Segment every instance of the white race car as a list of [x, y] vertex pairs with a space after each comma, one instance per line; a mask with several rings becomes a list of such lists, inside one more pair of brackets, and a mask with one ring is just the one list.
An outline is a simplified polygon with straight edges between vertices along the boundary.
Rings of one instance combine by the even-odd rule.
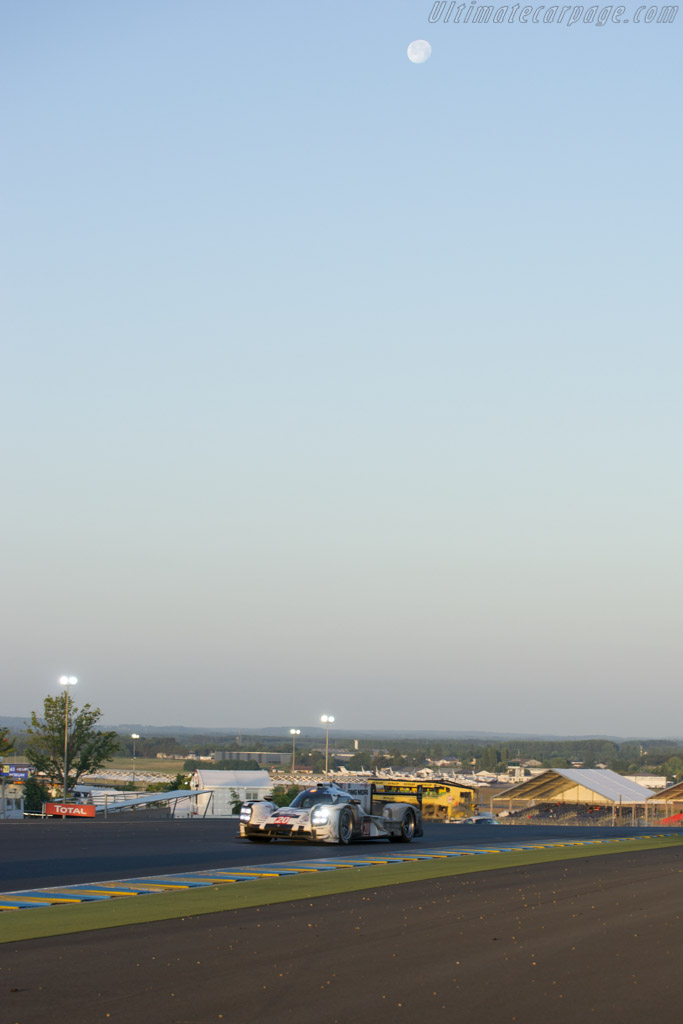
[[253, 841], [267, 842], [273, 839], [296, 839], [345, 845], [354, 840], [384, 838], [392, 842], [410, 842], [414, 837], [423, 835], [421, 808], [416, 804], [383, 801], [376, 796], [374, 783], [348, 783], [343, 785], [321, 784], [300, 792], [289, 807], [280, 807], [268, 800], [244, 803], [240, 815], [239, 835]]

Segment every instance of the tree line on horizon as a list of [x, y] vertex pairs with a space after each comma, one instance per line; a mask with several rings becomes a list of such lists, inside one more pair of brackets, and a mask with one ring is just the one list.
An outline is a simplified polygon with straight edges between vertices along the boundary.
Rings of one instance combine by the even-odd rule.
[[[349, 758], [337, 760], [334, 739], [330, 751], [331, 766], [345, 765], [349, 770], [376, 770], [388, 767], [414, 769], [442, 760], [457, 762], [463, 771], [482, 770], [502, 772], [511, 764], [536, 759], [544, 768], [567, 767], [578, 761], [587, 769], [601, 764], [621, 774], [662, 774], [677, 781], [683, 778], [683, 744], [674, 740], [651, 739], [618, 741], [599, 738], [558, 740], [531, 738], [506, 744], [447, 738], [426, 742], [422, 739], [394, 739], [388, 744], [381, 738], [366, 737], [358, 742], [359, 749]], [[116, 758], [133, 756], [133, 737], [97, 727], [103, 712], [86, 704], [80, 709], [65, 693], [44, 698], [42, 713], [33, 712], [27, 729], [12, 736], [8, 728], [0, 726], [0, 757], [13, 753], [27, 761], [55, 788], [64, 788], [64, 731], [66, 722], [69, 733], [67, 783], [70, 788], [84, 775], [94, 772]], [[140, 736], [135, 742], [136, 757], [151, 758], [162, 753], [184, 759], [183, 772], [206, 766], [206, 762], [187, 759], [188, 750], [197, 755], [207, 755], [217, 749], [227, 750], [225, 734], [185, 736]], [[300, 738], [297, 743], [296, 765], [318, 772], [324, 770], [324, 755], [318, 739]], [[271, 752], [289, 753], [292, 747], [287, 740], [249, 734], [249, 749]], [[258, 767], [258, 761], [248, 762], [228, 759], [211, 768], [242, 770]], [[234, 753], [245, 751], [246, 742], [235, 737]]]

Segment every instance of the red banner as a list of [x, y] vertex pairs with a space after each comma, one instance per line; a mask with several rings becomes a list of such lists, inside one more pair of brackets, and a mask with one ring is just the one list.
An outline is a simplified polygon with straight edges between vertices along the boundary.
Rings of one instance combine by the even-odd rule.
[[45, 814], [53, 816], [94, 817], [96, 812], [94, 805], [72, 804], [68, 804], [49, 802], [45, 804]]

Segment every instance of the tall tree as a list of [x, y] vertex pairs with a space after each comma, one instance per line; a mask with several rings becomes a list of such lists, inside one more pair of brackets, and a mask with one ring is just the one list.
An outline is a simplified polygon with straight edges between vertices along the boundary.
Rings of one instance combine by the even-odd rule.
[[9, 736], [9, 729], [5, 727], [0, 727], [0, 757], [10, 753], [14, 750], [14, 743]]
[[50, 799], [48, 791], [44, 784], [34, 776], [27, 779], [24, 785], [24, 811], [33, 814], [40, 814], [42, 809], [42, 805]]
[[[80, 711], [65, 691], [57, 696], [47, 696], [44, 701], [43, 715], [40, 719], [36, 712], [32, 713], [30, 726], [27, 731], [30, 740], [25, 754], [37, 773], [44, 773], [54, 787], [64, 788], [65, 770], [67, 779], [67, 789], [75, 785], [82, 776], [97, 770], [112, 758], [119, 746], [119, 738], [114, 731], [99, 731], [95, 726], [101, 717], [101, 710], [86, 703]], [[67, 734], [67, 764], [65, 769], [65, 730]]]

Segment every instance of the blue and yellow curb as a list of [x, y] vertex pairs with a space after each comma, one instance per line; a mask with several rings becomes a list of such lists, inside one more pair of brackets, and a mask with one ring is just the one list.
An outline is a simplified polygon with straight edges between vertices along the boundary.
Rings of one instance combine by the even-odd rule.
[[407, 850], [400, 852], [394, 849], [385, 855], [379, 853], [360, 856], [238, 866], [234, 869], [211, 869], [179, 873], [167, 876], [140, 877], [11, 892], [0, 894], [0, 910], [7, 911], [33, 909], [40, 907], [99, 902], [130, 896], [180, 891], [273, 878], [347, 869], [464, 857], [631, 842], [635, 839], [672, 838], [665, 833], [649, 833], [642, 836], [525, 844], [516, 843]]

